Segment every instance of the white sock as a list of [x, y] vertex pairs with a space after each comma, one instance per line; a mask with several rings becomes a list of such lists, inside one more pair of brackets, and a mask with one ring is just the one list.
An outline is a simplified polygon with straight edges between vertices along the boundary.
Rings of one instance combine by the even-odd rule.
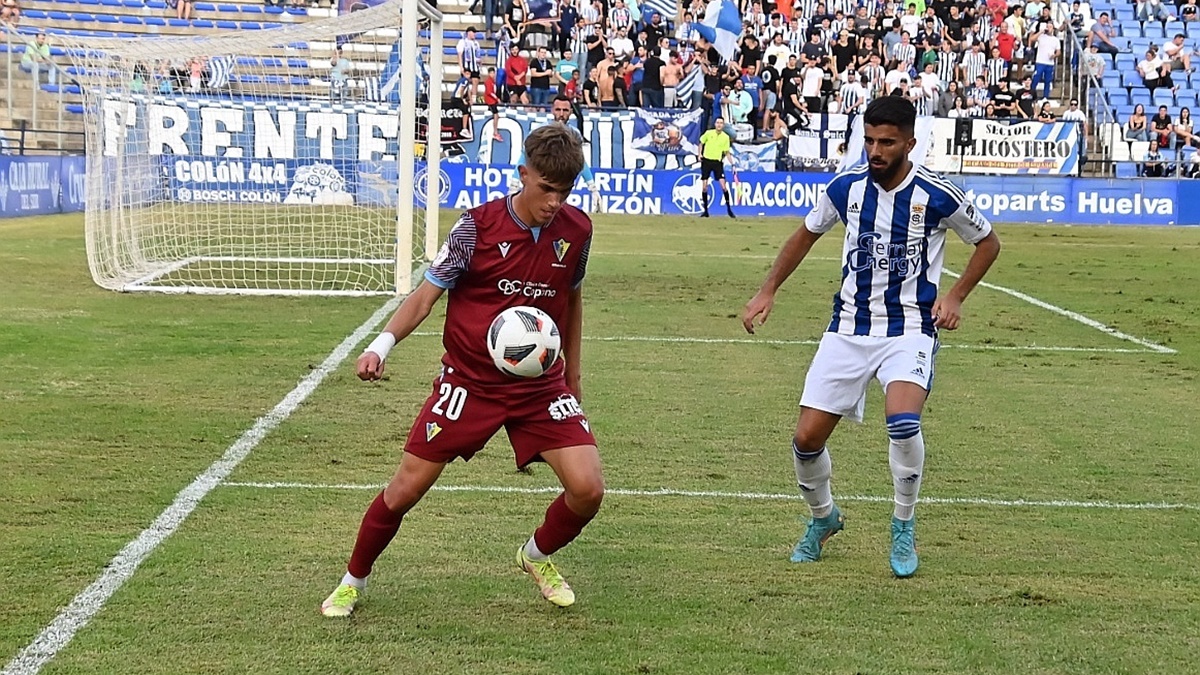
[[822, 518], [831, 514], [833, 507], [833, 501], [831, 493], [831, 460], [827, 449], [823, 447], [815, 453], [806, 453], [800, 450], [793, 440], [793, 459], [798, 485], [804, 499], [811, 509], [814, 518]]
[[538, 548], [534, 536], [531, 536], [524, 547], [524, 552], [529, 559], [538, 562], [543, 562], [549, 559], [549, 556], [541, 552]]
[[360, 591], [364, 590], [367, 582], [367, 578], [358, 578], [347, 572], [344, 576], [341, 583], [343, 584], [347, 584], [357, 587]]
[[914, 516], [914, 512], [922, 479], [925, 454], [925, 446], [920, 425], [920, 415], [906, 413], [887, 417], [889, 437], [889, 464], [893, 478], [894, 492], [894, 516], [901, 520], [911, 520]]

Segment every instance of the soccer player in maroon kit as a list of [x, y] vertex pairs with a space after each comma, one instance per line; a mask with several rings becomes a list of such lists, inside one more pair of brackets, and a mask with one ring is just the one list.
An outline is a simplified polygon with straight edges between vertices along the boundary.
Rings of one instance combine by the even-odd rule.
[[[595, 440], [581, 406], [581, 362], [582, 286], [593, 229], [588, 216], [565, 202], [584, 164], [580, 136], [560, 123], [533, 131], [525, 141], [526, 165], [520, 168], [523, 191], [467, 211], [456, 223], [421, 284], [399, 307], [381, 334], [357, 360], [357, 375], [365, 381], [381, 378], [388, 350], [418, 327], [444, 292], [449, 295], [443, 337], [442, 369], [407, 438], [402, 459], [392, 479], [365, 512], [343, 581], [321, 605], [324, 616], [349, 616], [362, 594], [373, 564], [399, 530], [402, 519], [437, 481], [446, 464], [458, 457], [468, 460], [503, 426], [507, 431], [519, 468], [537, 460], [548, 463], [565, 489], [549, 506], [542, 524], [516, 553], [518, 567], [532, 576], [546, 600], [563, 607], [573, 604], [575, 595], [548, 557], [575, 539], [600, 508], [605, 488]], [[493, 318], [506, 308], [523, 305], [540, 308], [556, 321], [562, 337], [564, 357], [540, 378], [516, 379], [495, 368], [486, 346], [486, 335]]]

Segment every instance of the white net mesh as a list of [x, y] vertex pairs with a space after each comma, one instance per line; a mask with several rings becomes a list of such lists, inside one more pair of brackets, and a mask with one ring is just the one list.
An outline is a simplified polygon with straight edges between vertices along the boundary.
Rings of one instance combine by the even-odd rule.
[[[202, 37], [156, 37], [133, 40], [92, 39], [68, 45], [84, 93], [88, 159], [86, 224], [89, 264], [96, 283], [109, 289], [210, 293], [309, 294], [383, 294], [408, 292], [437, 243], [437, 200], [424, 204], [424, 173], [437, 176], [438, 140], [435, 132], [428, 152], [415, 115], [427, 81], [441, 83], [441, 15], [419, 0], [389, 0], [382, 5], [333, 18], [260, 31], [240, 31]], [[435, 113], [441, 96], [434, 94], [428, 104]]]

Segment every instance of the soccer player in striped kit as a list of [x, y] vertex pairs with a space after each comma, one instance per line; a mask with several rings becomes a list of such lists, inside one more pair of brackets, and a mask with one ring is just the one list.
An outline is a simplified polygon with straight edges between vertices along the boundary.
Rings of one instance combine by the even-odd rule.
[[[844, 517], [830, 495], [831, 460], [825, 443], [843, 417], [862, 422], [867, 387], [873, 377], [884, 387], [890, 463], [894, 489], [890, 566], [896, 577], [910, 577], [917, 569], [914, 510], [922, 477], [925, 451], [920, 415], [933, 383], [939, 329], [954, 330], [961, 320], [961, 305], [998, 256], [1001, 244], [991, 225], [957, 186], [908, 159], [914, 146], [915, 108], [904, 97], [888, 96], [873, 100], [864, 113], [864, 145], [868, 162], [835, 177], [804, 222], [783, 246], [759, 291], [744, 308], [743, 325], [751, 334], [769, 318], [777, 291], [821, 237], [838, 221], [846, 224], [841, 287], [834, 299], [832, 318], [806, 376], [793, 443], [794, 466], [800, 490], [813, 515], [790, 559], [799, 563], [818, 561], [826, 540], [844, 528]], [[960, 278], [948, 292], [938, 296], [947, 229], [976, 248]]]

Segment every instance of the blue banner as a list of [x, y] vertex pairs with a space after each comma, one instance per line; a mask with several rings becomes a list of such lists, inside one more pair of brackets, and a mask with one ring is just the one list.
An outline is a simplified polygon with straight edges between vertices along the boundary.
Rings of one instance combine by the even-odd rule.
[[663, 154], [692, 156], [699, 154], [699, 141], [702, 131], [700, 122], [702, 111], [698, 109], [693, 111], [681, 112], [669, 110], [654, 110], [638, 108], [633, 110], [635, 115], [631, 147], [657, 154]]
[[[356, 162], [344, 160], [250, 159], [220, 159], [191, 155], [162, 155], [162, 168], [170, 193], [170, 199], [177, 202], [233, 202], [334, 205], [354, 205], [358, 181]], [[395, 193], [396, 178], [393, 170], [390, 186]]]
[[1182, 221], [1180, 211], [1182, 188], [1188, 181], [1162, 180], [1148, 180], [1134, 181], [1113, 179], [1017, 176], [949, 176], [950, 180], [964, 189], [974, 200], [977, 207], [994, 222], [1019, 222], [1084, 224], [1149, 225], [1200, 224], [1200, 217]]
[[40, 156], [36, 157], [14, 156], [0, 156], [0, 214], [5, 217], [43, 215], [60, 212], [61, 159], [57, 157]]
[[85, 209], [86, 180], [86, 158], [82, 156], [65, 156], [60, 158], [61, 166], [60, 184], [61, 188], [61, 212], [79, 212]]

